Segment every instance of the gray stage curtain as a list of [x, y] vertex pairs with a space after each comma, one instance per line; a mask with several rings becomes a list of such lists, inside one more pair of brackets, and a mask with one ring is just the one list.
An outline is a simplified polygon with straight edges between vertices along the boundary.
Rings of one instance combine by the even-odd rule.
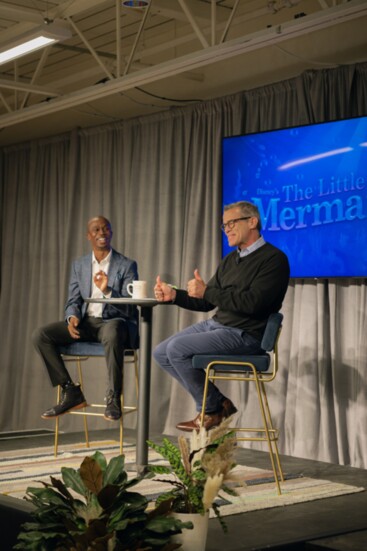
[[[51, 422], [40, 420], [40, 413], [55, 402], [55, 393], [31, 344], [32, 328], [62, 318], [71, 259], [87, 252], [86, 221], [100, 213], [111, 219], [114, 231], [113, 246], [138, 261], [140, 278], [148, 280], [151, 291], [157, 274], [173, 284], [184, 286], [197, 267], [205, 280], [212, 275], [220, 258], [221, 187], [220, 150], [222, 136], [367, 114], [367, 63], [309, 72], [291, 80], [164, 113], [5, 148], [0, 151], [1, 189], [0, 260], [1, 293], [0, 297], [1, 343], [0, 431], [53, 428]], [[280, 375], [268, 391], [276, 425], [281, 427], [280, 452], [296, 456], [367, 468], [366, 313], [366, 280], [292, 281], [283, 306], [285, 321], [280, 346]], [[153, 365], [151, 400], [151, 430], [175, 434], [174, 424], [195, 414], [193, 402], [180, 387]], [[206, 315], [181, 310], [174, 306], [158, 306], [154, 313], [153, 344]], [[225, 390], [241, 410], [241, 421], [245, 424], [257, 415], [253, 391], [233, 383]], [[106, 372], [94, 359], [88, 373], [87, 399], [101, 398]], [[61, 430], [82, 430], [80, 417], [63, 416]], [[105, 428], [106, 422], [99, 419], [90, 424], [95, 428]], [[133, 382], [126, 375], [127, 394], [132, 394]], [[132, 415], [126, 425], [134, 427], [135, 420]]]

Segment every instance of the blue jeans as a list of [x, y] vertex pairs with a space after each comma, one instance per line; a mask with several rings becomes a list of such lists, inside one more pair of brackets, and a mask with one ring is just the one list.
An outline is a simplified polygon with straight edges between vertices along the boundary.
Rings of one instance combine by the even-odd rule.
[[[158, 345], [152, 354], [159, 366], [178, 381], [191, 395], [195, 401], [197, 412], [201, 411], [206, 372], [202, 369], [195, 369], [192, 364], [192, 356], [199, 354], [215, 355], [256, 354], [261, 353], [261, 347], [259, 341], [240, 329], [225, 326], [211, 319], [193, 325], [170, 337]], [[206, 407], [206, 413], [212, 413], [221, 411], [223, 402], [225, 398], [214, 384], [209, 383]]]

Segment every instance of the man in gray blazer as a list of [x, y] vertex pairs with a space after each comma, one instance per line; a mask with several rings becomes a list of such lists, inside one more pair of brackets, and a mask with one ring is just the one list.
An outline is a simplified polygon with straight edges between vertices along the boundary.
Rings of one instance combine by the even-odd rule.
[[53, 386], [62, 385], [62, 397], [60, 403], [41, 414], [44, 419], [54, 418], [70, 410], [85, 407], [86, 401], [79, 385], [73, 383], [58, 350], [58, 346], [73, 343], [77, 341], [102, 342], [105, 349], [108, 377], [108, 385], [105, 418], [112, 421], [118, 420], [121, 416], [121, 401], [123, 354], [124, 348], [136, 348], [138, 337], [138, 314], [135, 306], [91, 303], [86, 303], [85, 298], [117, 298], [128, 297], [127, 285], [138, 278], [137, 263], [111, 248], [112, 230], [110, 222], [103, 215], [90, 219], [87, 226], [87, 237], [92, 247], [92, 253], [75, 260], [72, 264], [67, 303], [65, 307], [65, 321], [52, 323], [36, 330], [33, 335], [33, 344], [43, 359]]

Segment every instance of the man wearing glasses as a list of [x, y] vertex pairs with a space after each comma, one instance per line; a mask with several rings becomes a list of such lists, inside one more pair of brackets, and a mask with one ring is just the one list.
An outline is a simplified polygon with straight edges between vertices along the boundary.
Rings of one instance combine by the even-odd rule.
[[[170, 337], [158, 345], [154, 351], [154, 357], [160, 367], [177, 380], [191, 395], [195, 401], [198, 414], [194, 419], [177, 423], [176, 428], [183, 431], [199, 430], [201, 423], [201, 410], [205, 376], [204, 370], [193, 368], [192, 357], [197, 354], [213, 355], [218, 354], [255, 354], [262, 353], [260, 344], [269, 315], [280, 310], [288, 285], [290, 272], [287, 256], [280, 250], [264, 240], [261, 234], [261, 222], [258, 208], [252, 203], [242, 201], [225, 206], [221, 228], [225, 232], [229, 246], [236, 249], [222, 259], [213, 277], [206, 284], [201, 277], [198, 270], [194, 270], [194, 278], [188, 282], [186, 290], [176, 289], [161, 280], [159, 275], [154, 289], [157, 300], [164, 302], [171, 302], [183, 308], [198, 311], [208, 311], [217, 309], [212, 318], [195, 324]], [[236, 406], [211, 383], [208, 389], [207, 404], [203, 425], [208, 430], [220, 424], [223, 419], [237, 412]]]

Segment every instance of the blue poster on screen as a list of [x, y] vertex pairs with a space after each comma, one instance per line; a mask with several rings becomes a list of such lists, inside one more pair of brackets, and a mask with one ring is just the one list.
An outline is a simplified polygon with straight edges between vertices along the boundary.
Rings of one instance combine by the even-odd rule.
[[[367, 277], [367, 116], [351, 119], [233, 137], [224, 138], [222, 143], [223, 205], [243, 200], [255, 203], [259, 209], [263, 226], [262, 234], [266, 240], [283, 250], [289, 257], [292, 278]], [[223, 254], [230, 252], [225, 236], [223, 236]]]

